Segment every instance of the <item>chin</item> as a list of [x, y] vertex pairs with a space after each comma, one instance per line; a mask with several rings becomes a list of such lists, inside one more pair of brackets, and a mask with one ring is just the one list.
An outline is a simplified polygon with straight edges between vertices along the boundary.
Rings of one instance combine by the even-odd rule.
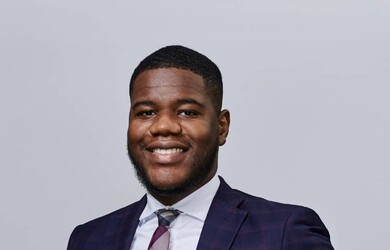
[[[195, 161], [189, 166], [183, 163], [181, 167], [168, 167], [148, 166], [153, 168], [148, 168], [147, 164], [142, 162], [136, 156], [135, 158], [128, 146], [128, 155], [134, 167], [136, 175], [141, 184], [147, 189], [149, 193], [163, 197], [176, 196], [185, 194], [195, 190], [214, 176], [217, 169], [217, 159], [218, 148], [217, 144], [206, 155], [197, 158], [203, 159], [200, 161]], [[185, 168], [182, 166], [188, 166]]]
[[151, 182], [148, 182], [145, 186], [149, 193], [163, 197], [167, 197], [176, 196], [184, 193], [187, 192], [190, 188], [188, 185], [184, 184], [173, 183], [155, 184]]
[[158, 173], [156, 174], [142, 177], [142, 178], [146, 178], [147, 185], [146, 186], [149, 192], [160, 192], [167, 193], [172, 192], [176, 194], [176, 193], [180, 193], [179, 189], [184, 191], [188, 190], [189, 182], [188, 184], [189, 177], [186, 177], [169, 174], [170, 175], [166, 175], [163, 173]]

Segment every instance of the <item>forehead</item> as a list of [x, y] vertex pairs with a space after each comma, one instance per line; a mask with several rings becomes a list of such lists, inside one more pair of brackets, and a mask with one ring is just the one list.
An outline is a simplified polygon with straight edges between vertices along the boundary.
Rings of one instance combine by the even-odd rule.
[[161, 68], [155, 69], [147, 70], [141, 73], [135, 80], [132, 87], [131, 99], [155, 95], [156, 96], [162, 97], [162, 96], [166, 97], [174, 95], [194, 95], [207, 96], [206, 92], [203, 78], [199, 75], [189, 70], [186, 70], [174, 68]]

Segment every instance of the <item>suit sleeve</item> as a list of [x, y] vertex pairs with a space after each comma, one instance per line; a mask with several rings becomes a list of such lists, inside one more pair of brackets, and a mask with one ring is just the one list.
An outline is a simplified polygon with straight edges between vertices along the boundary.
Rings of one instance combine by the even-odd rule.
[[78, 245], [81, 244], [77, 242], [80, 240], [78, 240], [80, 233], [79, 233], [81, 226], [77, 226], [73, 231], [70, 236], [67, 248], [67, 250], [72, 250], [83, 249]]
[[330, 240], [330, 236], [328, 231], [318, 215], [312, 210], [308, 208], [302, 207], [297, 207], [291, 214], [286, 222], [283, 235], [282, 248], [284, 250], [334, 250], [331, 244]]

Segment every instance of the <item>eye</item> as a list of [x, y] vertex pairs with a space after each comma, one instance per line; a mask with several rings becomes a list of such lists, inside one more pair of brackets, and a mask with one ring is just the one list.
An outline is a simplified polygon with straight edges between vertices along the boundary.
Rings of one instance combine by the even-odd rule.
[[198, 115], [199, 115], [199, 113], [195, 111], [191, 110], [181, 110], [183, 111], [179, 111], [178, 113], [180, 116], [187, 117], [194, 117]]
[[145, 110], [137, 112], [137, 116], [148, 118], [153, 116], [155, 115], [155, 111], [151, 110]]

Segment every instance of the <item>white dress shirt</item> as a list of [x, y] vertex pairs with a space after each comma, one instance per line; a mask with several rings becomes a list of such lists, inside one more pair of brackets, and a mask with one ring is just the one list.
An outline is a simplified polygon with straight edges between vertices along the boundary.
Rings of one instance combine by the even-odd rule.
[[170, 250], [196, 249], [205, 220], [213, 199], [218, 189], [220, 181], [216, 174], [210, 181], [200, 188], [175, 204], [171, 206], [165, 206], [148, 193], [147, 194], [147, 203], [139, 219], [139, 223], [134, 236], [130, 250], [134, 250], [147, 249], [153, 234], [158, 225], [157, 215], [153, 213], [158, 209], [165, 208], [179, 209], [182, 212], [171, 224], [169, 229], [170, 233]]

